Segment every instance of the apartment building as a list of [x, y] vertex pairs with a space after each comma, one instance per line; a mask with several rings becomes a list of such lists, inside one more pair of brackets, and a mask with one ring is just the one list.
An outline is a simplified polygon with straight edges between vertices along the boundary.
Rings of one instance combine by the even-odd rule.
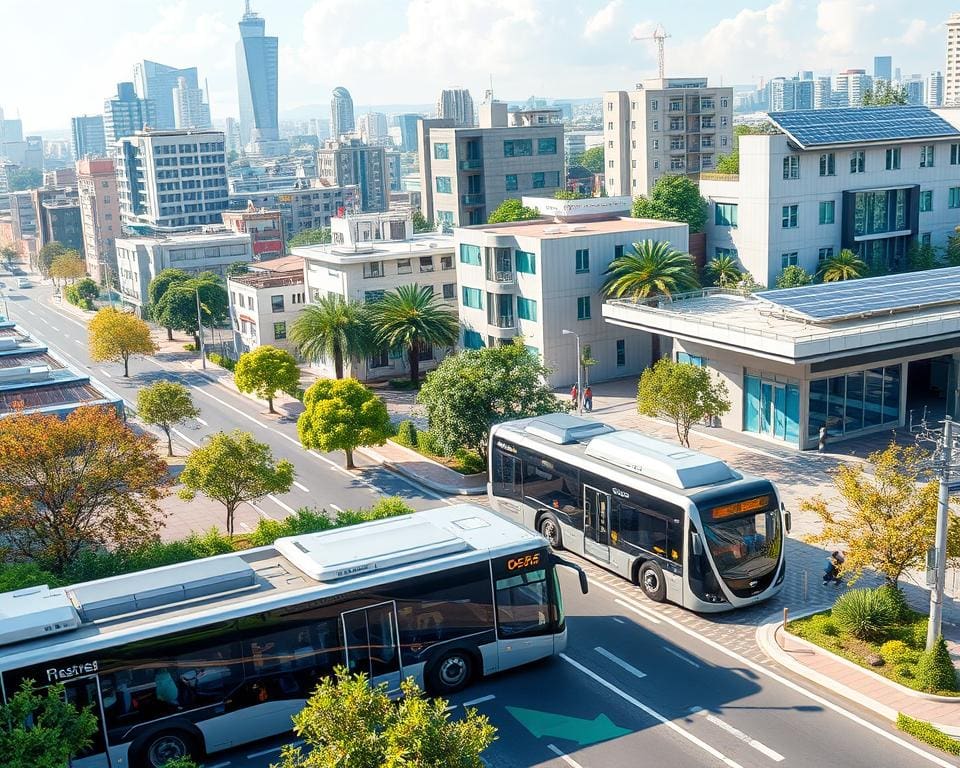
[[508, 114], [506, 102], [492, 101], [480, 105], [480, 127], [454, 128], [452, 120], [421, 120], [418, 127], [420, 189], [423, 196], [423, 216], [446, 227], [463, 226], [485, 223], [491, 213], [506, 199], [532, 194], [549, 195], [564, 187], [564, 132], [559, 109], [530, 109]]
[[607, 324], [602, 317], [604, 272], [614, 258], [631, 249], [633, 243], [647, 240], [667, 241], [680, 251], [688, 251], [688, 226], [684, 223], [628, 218], [632, 198], [623, 196], [566, 201], [547, 198], [523, 198], [524, 205], [538, 208], [545, 217], [537, 220], [454, 229], [464, 348], [477, 348], [507, 343], [517, 336], [553, 370], [549, 380], [552, 386], [568, 386], [577, 380], [577, 336], [580, 341], [582, 356], [598, 361], [588, 369], [590, 382], [638, 374], [650, 363], [650, 335]]
[[864, 94], [873, 87], [873, 80], [864, 69], [846, 69], [836, 75], [833, 99], [835, 106], [858, 107], [862, 105]]
[[728, 87], [710, 87], [706, 77], [652, 79], [639, 83], [634, 91], [608, 91], [603, 94], [603, 112], [605, 171], [605, 186], [608, 196], [635, 196], [648, 194], [658, 178], [666, 174], [686, 174], [696, 179], [698, 172], [713, 170], [718, 155], [730, 153], [733, 145], [733, 89]]
[[327, 141], [317, 153], [317, 173], [320, 179], [337, 186], [358, 186], [360, 209], [364, 212], [376, 212], [388, 210], [389, 173], [384, 146], [369, 146], [358, 139], [335, 139]]
[[258, 209], [249, 201], [247, 208], [241, 211], [224, 211], [222, 215], [224, 226], [234, 232], [250, 234], [254, 259], [265, 262], [283, 256], [285, 239], [283, 229], [283, 217], [279, 210]]
[[80, 204], [76, 186], [45, 186], [30, 191], [36, 224], [37, 242], [38, 249], [55, 241], [83, 255], [84, 245]]
[[259, 262], [249, 274], [227, 278], [227, 285], [238, 350], [240, 354], [264, 345], [273, 346], [296, 354], [295, 346], [289, 337], [290, 329], [306, 302], [306, 295], [303, 258], [294, 256]]
[[758, 282], [772, 286], [784, 268], [795, 264], [814, 274], [822, 261], [846, 248], [855, 252], [877, 271], [905, 270], [910, 246], [914, 241], [942, 248], [960, 220], [960, 118], [947, 110], [937, 112], [921, 106], [823, 110], [769, 114], [779, 133], [740, 137], [740, 175], [702, 178], [699, 186], [710, 207], [706, 231], [708, 258], [732, 254]]
[[944, 86], [944, 103], [947, 107], [960, 105], [960, 13], [955, 12], [950, 15], [945, 25], [947, 37], [946, 54], [946, 64]]
[[121, 234], [121, 218], [113, 159], [81, 159], [77, 164], [78, 192], [86, 269], [91, 278], [101, 283], [106, 281], [110, 275], [116, 276], [116, 262], [115, 241]]
[[330, 227], [332, 218], [338, 215], [358, 210], [360, 193], [356, 185], [342, 186], [326, 185], [321, 181], [314, 186], [289, 186], [284, 188], [232, 193], [229, 198], [230, 211], [245, 211], [251, 203], [256, 209], [279, 210], [281, 215], [284, 239], [289, 240], [304, 230]]

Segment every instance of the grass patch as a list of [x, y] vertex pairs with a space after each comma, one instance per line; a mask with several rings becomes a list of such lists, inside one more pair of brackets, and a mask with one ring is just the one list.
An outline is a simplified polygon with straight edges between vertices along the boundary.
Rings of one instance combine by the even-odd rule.
[[942, 750], [953, 755], [960, 756], [960, 742], [935, 728], [929, 723], [911, 718], [899, 712], [896, 722], [898, 729], [929, 745]]

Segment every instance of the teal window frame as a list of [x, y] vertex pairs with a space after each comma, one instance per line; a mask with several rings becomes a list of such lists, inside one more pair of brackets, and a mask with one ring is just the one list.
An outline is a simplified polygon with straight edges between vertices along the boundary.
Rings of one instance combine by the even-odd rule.
[[503, 143], [503, 153], [505, 157], [524, 157], [533, 155], [533, 145], [531, 139], [515, 139], [513, 140], [505, 140]]
[[481, 266], [481, 246], [461, 242], [459, 250], [459, 259], [461, 263], [476, 266]]
[[536, 254], [532, 252], [528, 252], [520, 250], [515, 250], [515, 257], [516, 272], [522, 274], [536, 274]]
[[591, 307], [590, 296], [577, 297], [577, 321], [591, 320]]
[[517, 297], [517, 316], [519, 319], [537, 322], [538, 318], [537, 302], [532, 299], [521, 297]]
[[518, 191], [518, 179], [517, 174], [505, 174], [505, 191]]
[[819, 224], [824, 225], [835, 224], [835, 201], [831, 200], [819, 201]]
[[798, 227], [799, 217], [799, 204], [782, 205], [782, 229], [792, 229]]
[[544, 172], [533, 172], [531, 178], [531, 185], [533, 189], [542, 189], [546, 187], [546, 176]]
[[715, 226], [728, 226], [732, 228], [737, 228], [738, 224], [738, 204], [734, 203], [715, 203]]
[[616, 342], [616, 367], [625, 367], [626, 363], [626, 352], [625, 339], [618, 339]]
[[899, 147], [887, 149], [885, 155], [885, 166], [886, 170], [899, 170], [901, 166], [901, 151]]
[[919, 197], [919, 211], [920, 213], [933, 211], [933, 190], [921, 190]]
[[576, 249], [575, 254], [575, 270], [576, 274], [590, 273], [590, 252], [588, 248], [586, 249]]
[[437, 176], [435, 179], [435, 188], [437, 193], [441, 193], [448, 194], [452, 193], [452, 181], [451, 177], [445, 176]]
[[538, 138], [537, 145], [537, 154], [549, 155], [553, 155], [557, 154], [557, 141], [555, 137], [544, 137], [542, 138]]
[[483, 294], [480, 288], [473, 288], [466, 286], [462, 286], [462, 306], [477, 309], [483, 309]]
[[449, 143], [445, 142], [438, 142], [433, 145], [434, 151], [434, 159], [449, 159]]
[[484, 347], [482, 335], [476, 331], [468, 329], [464, 329], [463, 334], [463, 346], [467, 349], [481, 349]]
[[948, 189], [948, 207], [952, 209], [960, 208], [960, 187], [952, 187]]

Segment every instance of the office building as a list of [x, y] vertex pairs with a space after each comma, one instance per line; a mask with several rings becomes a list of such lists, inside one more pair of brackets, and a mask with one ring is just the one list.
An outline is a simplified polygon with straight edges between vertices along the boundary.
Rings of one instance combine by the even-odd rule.
[[23, 141], [23, 136], [22, 121], [18, 118], [6, 118], [2, 109], [0, 109], [0, 142], [19, 142]]
[[437, 101], [437, 118], [443, 120], [451, 120], [454, 128], [467, 127], [472, 127], [476, 125], [473, 99], [468, 89], [462, 88], [443, 89]]
[[403, 192], [403, 177], [401, 153], [396, 150], [387, 150], [385, 154], [385, 158], [388, 174], [388, 188], [389, 192]]
[[221, 223], [221, 212], [228, 207], [228, 193], [223, 133], [215, 131], [143, 131], [121, 140], [116, 153], [118, 189], [123, 224], [128, 227], [154, 231], [193, 228]]
[[384, 113], [375, 112], [371, 112], [361, 116], [359, 130], [361, 140], [365, 143], [375, 145], [389, 141], [387, 118]]
[[[333, 294], [366, 303], [378, 300], [387, 292], [404, 285], [414, 284], [431, 288], [434, 294], [456, 310], [458, 292], [453, 237], [447, 234], [429, 233], [414, 235], [410, 211], [392, 211], [388, 213], [351, 215], [332, 219], [332, 244], [292, 248], [292, 254], [304, 258], [308, 300], [314, 302], [322, 296]], [[345, 361], [345, 374], [361, 380], [402, 377], [409, 370], [405, 351], [385, 346], [361, 361]], [[432, 369], [451, 350], [423, 347], [419, 353], [421, 371]], [[334, 376], [333, 360], [315, 360], [310, 363], [323, 376]]]
[[71, 146], [74, 158], [78, 160], [88, 157], [103, 157], [107, 155], [106, 140], [103, 115], [88, 116], [84, 115], [72, 118], [71, 123], [72, 132], [71, 137]]
[[770, 111], [782, 111], [809, 110], [814, 108], [815, 98], [815, 82], [812, 78], [808, 79], [776, 77], [768, 83], [768, 103]]
[[115, 239], [121, 235], [121, 218], [114, 161], [108, 158], [96, 159], [85, 158], [78, 161], [76, 166], [79, 202], [86, 268], [90, 277], [99, 283], [104, 283], [112, 276], [116, 276]]
[[30, 191], [36, 225], [36, 242], [38, 250], [53, 242], [58, 242], [70, 249], [74, 249], [83, 255], [84, 247], [81, 211], [76, 186], [57, 187], [45, 186]]
[[925, 98], [925, 104], [929, 107], [939, 107], [943, 105], [944, 95], [944, 78], [941, 72], [935, 71], [926, 77]]
[[148, 123], [151, 128], [170, 130], [180, 127], [176, 124], [174, 91], [178, 86], [180, 79], [184, 80], [188, 88], [195, 89], [199, 88], [197, 67], [191, 67], [182, 69], [147, 60], [134, 64], [134, 82], [137, 94], [142, 99], [148, 99], [154, 103], [155, 115], [154, 122]]
[[31, 190], [9, 192], [12, 238], [15, 242], [22, 243], [24, 253], [35, 253], [38, 249], [35, 244], [38, 237], [37, 218], [33, 203]]
[[602, 147], [604, 142], [602, 130], [575, 130], [573, 131], [565, 131], [564, 138], [565, 153], [568, 163], [582, 155], [585, 151], [594, 147]]
[[597, 361], [588, 371], [591, 382], [638, 374], [651, 363], [651, 337], [605, 323], [601, 311], [604, 300], [605, 271], [613, 259], [631, 249], [633, 243], [649, 240], [667, 242], [682, 252], [688, 251], [688, 228], [686, 224], [628, 218], [632, 198], [626, 196], [575, 200], [523, 197], [523, 204], [539, 209], [544, 219], [454, 229], [464, 348], [490, 347], [506, 343], [520, 335], [529, 349], [540, 356], [552, 371], [548, 383], [557, 388], [578, 381], [577, 335], [580, 339], [581, 353]]
[[443, 227], [462, 226], [485, 223], [490, 215], [506, 198], [518, 198], [525, 194], [550, 194], [564, 186], [563, 128], [558, 110], [548, 109], [520, 111], [508, 114], [506, 102], [490, 101], [480, 106], [480, 127], [456, 128], [447, 120], [422, 119], [419, 124], [419, 176], [423, 216]]
[[255, 262], [249, 273], [235, 277], [228, 277], [227, 286], [238, 351], [242, 354], [263, 345], [273, 346], [297, 355], [297, 349], [289, 337], [291, 327], [306, 304], [306, 294], [303, 259], [298, 256], [289, 256], [268, 261]]
[[417, 149], [417, 124], [422, 115], [412, 113], [406, 113], [395, 116], [396, 123], [400, 129], [401, 136], [400, 145], [401, 152], [415, 152]]
[[905, 90], [907, 95], [907, 104], [918, 106], [925, 104], [925, 80], [919, 75], [912, 75], [903, 81], [901, 83]]
[[332, 91], [331, 106], [331, 138], [337, 140], [342, 136], [354, 133], [356, 127], [353, 100], [348, 90], [344, 87], [338, 86]]
[[864, 94], [872, 88], [872, 78], [862, 69], [848, 69], [840, 72], [836, 77], [834, 91], [834, 104], [838, 106], [858, 107], [862, 106]]
[[265, 36], [265, 20], [251, 10], [249, 0], [247, 0], [246, 10], [239, 24], [241, 38], [236, 45], [236, 52], [241, 140], [245, 148], [249, 146], [254, 154], [273, 155], [281, 150], [278, 122], [278, 37]]
[[204, 92], [200, 88], [191, 87], [186, 79], [181, 77], [172, 92], [175, 129], [179, 130], [188, 129], [208, 129], [212, 128], [209, 105], [205, 100]]
[[602, 97], [605, 156], [606, 193], [612, 196], [635, 196], [648, 194], [656, 180], [666, 174], [685, 174], [694, 178], [702, 171], [713, 171], [718, 155], [730, 153], [733, 145], [732, 118], [733, 89], [729, 87], [710, 87], [706, 77], [653, 79], [645, 81], [632, 91], [608, 91]]
[[946, 110], [939, 114], [921, 106], [891, 106], [769, 114], [777, 133], [740, 137], [740, 174], [727, 179], [717, 176], [701, 180], [700, 189], [710, 206], [706, 230], [707, 257], [732, 256], [761, 284], [772, 286], [784, 268], [796, 264], [814, 275], [822, 262], [848, 248], [858, 254], [875, 273], [904, 271], [912, 242], [943, 248], [954, 231], [960, 208], [960, 130], [948, 120], [960, 121]]
[[388, 198], [389, 172], [386, 161], [386, 150], [382, 147], [366, 145], [358, 139], [331, 139], [317, 152], [317, 172], [319, 178], [339, 187], [355, 185], [359, 188], [360, 200], [360, 211], [365, 212], [376, 212], [388, 210]]
[[279, 209], [269, 210], [256, 208], [252, 201], [248, 201], [247, 209], [241, 211], [225, 210], [222, 214], [224, 226], [233, 232], [247, 234], [251, 237], [251, 245], [254, 259], [258, 261], [275, 259], [283, 256], [285, 240], [282, 215]]
[[242, 144], [240, 136], [240, 127], [238, 121], [231, 117], [227, 117], [225, 121], [225, 146], [227, 153], [235, 152], [242, 155]]
[[43, 186], [50, 187], [77, 187], [77, 177], [76, 168], [72, 165], [67, 167], [52, 169], [43, 173]]
[[122, 82], [117, 85], [117, 96], [104, 102], [104, 128], [109, 152], [113, 151], [116, 141], [156, 124], [156, 108], [152, 99], [138, 98], [132, 82]]
[[821, 109], [830, 108], [832, 101], [832, 81], [828, 75], [823, 77], [817, 77], [814, 81], [814, 109]]
[[22, 165], [27, 168], [42, 171], [44, 166], [44, 148], [42, 136], [34, 135], [29, 135], [25, 137], [25, 144], [24, 159]]
[[314, 186], [307, 185], [276, 188], [268, 187], [258, 190], [248, 190], [231, 194], [229, 199], [230, 211], [242, 211], [248, 209], [251, 203], [257, 209], [278, 210], [281, 215], [284, 240], [288, 241], [305, 230], [330, 227], [332, 217], [359, 210], [359, 189], [355, 186], [340, 187], [325, 184], [321, 181]]
[[944, 106], [960, 106], [960, 13], [952, 13], [946, 23], [947, 41], [945, 78], [944, 83]]
[[893, 79], [892, 56], [874, 56], [874, 62], [873, 77], [884, 81], [889, 84]]

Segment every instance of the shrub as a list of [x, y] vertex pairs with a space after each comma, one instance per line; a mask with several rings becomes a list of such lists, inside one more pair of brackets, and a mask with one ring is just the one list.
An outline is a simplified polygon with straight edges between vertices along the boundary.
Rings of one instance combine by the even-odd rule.
[[896, 610], [889, 597], [878, 590], [862, 589], [854, 589], [839, 597], [831, 612], [832, 618], [840, 629], [862, 640], [873, 640], [882, 636], [894, 622]]
[[916, 678], [921, 689], [928, 692], [947, 691], [957, 691], [956, 673], [942, 634], [938, 639], [933, 649], [922, 653], [916, 667]]
[[55, 575], [42, 569], [34, 563], [1, 563], [0, 568], [0, 593], [41, 585], [57, 586], [60, 582]]
[[885, 584], [877, 589], [878, 592], [884, 595], [887, 600], [889, 600], [895, 611], [895, 621], [900, 622], [910, 619], [911, 612], [903, 592], [898, 586], [891, 584]]
[[183, 345], [184, 350], [189, 352], [193, 352], [197, 350], [196, 346], [192, 343], [188, 343]]
[[830, 616], [825, 614], [816, 614], [808, 618], [807, 624], [811, 632], [830, 637], [835, 637], [840, 633], [836, 624]]
[[914, 669], [911, 665], [907, 664], [903, 664], [896, 668], [896, 675], [900, 678], [906, 680], [912, 680], [914, 677]]
[[270, 545], [279, 538], [312, 533], [398, 515], [411, 513], [413, 511], [400, 497], [384, 497], [367, 510], [345, 510], [340, 512], [332, 519], [322, 510], [303, 508], [281, 520], [261, 519], [255, 530], [247, 536], [250, 546], [256, 547]]
[[211, 352], [207, 354], [208, 360], [217, 365], [230, 371], [234, 371], [237, 363], [233, 359], [219, 353]]
[[928, 625], [929, 621], [926, 617], [915, 622], [911, 628], [911, 638], [909, 642], [913, 648], [922, 651], [926, 649], [926, 641], [928, 630]]
[[897, 725], [898, 729], [932, 746], [954, 755], [960, 755], [960, 742], [938, 730], [929, 723], [911, 718], [899, 712], [897, 719]]
[[440, 457], [445, 456], [445, 451], [444, 447], [433, 432], [427, 430], [425, 431], [419, 431], [417, 437], [417, 445], [420, 450], [431, 455]]
[[398, 425], [397, 432], [394, 440], [402, 445], [415, 449], [418, 445], [418, 432], [416, 427], [413, 422], [409, 420], [405, 420]]
[[889, 640], [880, 646], [880, 654], [886, 663], [893, 665], [898, 665], [916, 661], [917, 655], [906, 643], [900, 640]]
[[197, 763], [188, 757], [180, 757], [164, 762], [161, 768], [198, 768]]
[[486, 462], [479, 455], [472, 451], [460, 447], [454, 454], [458, 470], [464, 474], [474, 474], [486, 471]]

